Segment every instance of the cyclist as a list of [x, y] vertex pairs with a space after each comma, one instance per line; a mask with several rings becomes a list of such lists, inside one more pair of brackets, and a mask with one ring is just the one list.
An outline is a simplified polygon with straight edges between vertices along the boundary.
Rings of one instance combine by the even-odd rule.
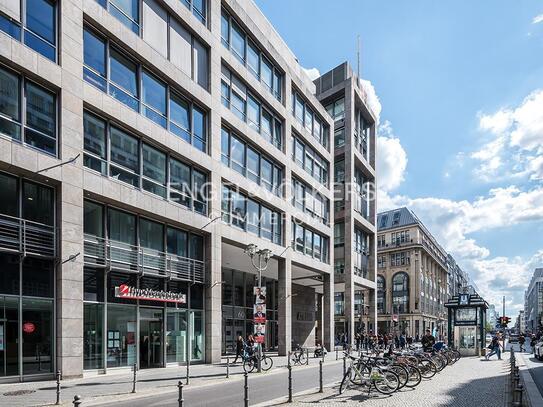
[[421, 341], [423, 348], [425, 352], [431, 352], [436, 342], [435, 338], [431, 333], [430, 329], [426, 329], [426, 334], [422, 337]]

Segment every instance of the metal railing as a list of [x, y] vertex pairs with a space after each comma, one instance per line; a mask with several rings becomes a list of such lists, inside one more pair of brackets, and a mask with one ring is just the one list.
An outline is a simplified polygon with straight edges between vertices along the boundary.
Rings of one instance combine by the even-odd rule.
[[30, 255], [48, 257], [56, 257], [56, 238], [55, 227], [23, 219], [0, 214], [0, 251], [12, 252], [24, 255]]
[[85, 264], [92, 265], [105, 266], [113, 270], [131, 272], [138, 272], [144, 275], [150, 275], [173, 278], [174, 279], [204, 283], [205, 277], [205, 269], [203, 261], [193, 259], [138, 246], [85, 234], [84, 239], [84, 258]]

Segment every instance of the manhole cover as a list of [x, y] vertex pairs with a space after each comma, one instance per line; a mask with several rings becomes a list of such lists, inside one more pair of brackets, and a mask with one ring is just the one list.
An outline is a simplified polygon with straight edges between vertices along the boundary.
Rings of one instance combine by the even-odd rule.
[[35, 392], [35, 390], [17, 390], [19, 391], [14, 391], [3, 393], [3, 396], [20, 396], [30, 394]]

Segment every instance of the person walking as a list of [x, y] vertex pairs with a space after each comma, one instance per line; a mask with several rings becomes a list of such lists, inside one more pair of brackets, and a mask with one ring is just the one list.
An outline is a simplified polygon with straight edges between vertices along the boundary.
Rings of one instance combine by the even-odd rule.
[[519, 337], [518, 342], [519, 340], [519, 351], [521, 352], [525, 352], [525, 348], [524, 346], [525, 342], [525, 338], [524, 334], [520, 334]]
[[535, 355], [535, 348], [534, 350], [535, 345], [537, 342], [536, 335], [534, 334], [532, 334], [531, 337], [530, 345], [531, 349], [531, 353], [534, 353]]
[[239, 356], [243, 361], [243, 354], [245, 343], [242, 336], [240, 335], [239, 334], [236, 340], [236, 356], [233, 363], [236, 363]]
[[421, 339], [421, 343], [425, 352], [430, 352], [432, 351], [436, 341], [434, 336], [431, 334], [431, 330], [427, 329], [425, 334]]
[[486, 360], [489, 360], [492, 355], [497, 354], [498, 358], [498, 360], [501, 360], [501, 345], [499, 339], [497, 335], [493, 337], [491, 342], [488, 347], [490, 349], [490, 353], [484, 356]]
[[403, 349], [405, 348], [406, 344], [406, 337], [404, 332], [400, 337], [399, 340], [400, 348]]

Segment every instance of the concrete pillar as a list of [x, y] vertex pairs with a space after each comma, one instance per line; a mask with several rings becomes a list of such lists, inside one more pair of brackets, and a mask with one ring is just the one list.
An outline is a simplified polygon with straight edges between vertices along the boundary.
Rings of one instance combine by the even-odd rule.
[[332, 274], [323, 274], [323, 293], [322, 297], [323, 319], [323, 327], [322, 331], [323, 335], [322, 343], [326, 349], [331, 350], [334, 348], [334, 277], [333, 272]]
[[291, 265], [290, 256], [287, 254], [286, 258], [279, 259], [278, 270], [278, 352], [280, 356], [285, 356], [291, 350], [292, 330], [292, 298]]
[[215, 363], [220, 362], [222, 351], [222, 314], [221, 310], [222, 302], [222, 272], [221, 263], [222, 249], [221, 236], [218, 232], [220, 225], [214, 225], [212, 234], [206, 237], [206, 252], [207, 256], [206, 267], [206, 276], [207, 286], [205, 292], [205, 355], [206, 363]]

